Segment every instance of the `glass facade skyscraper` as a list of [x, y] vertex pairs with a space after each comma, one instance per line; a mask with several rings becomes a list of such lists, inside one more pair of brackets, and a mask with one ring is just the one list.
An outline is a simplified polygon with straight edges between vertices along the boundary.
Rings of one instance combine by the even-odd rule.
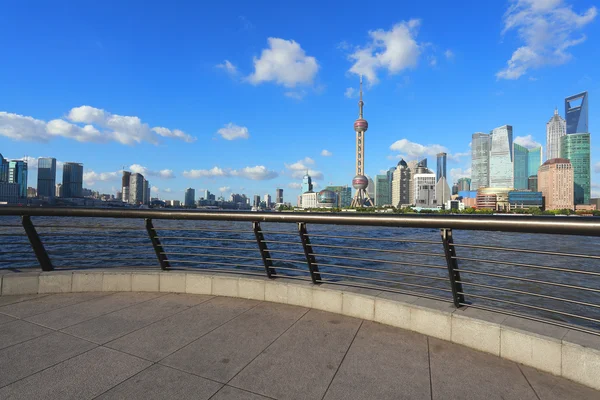
[[514, 188], [518, 190], [526, 190], [528, 186], [529, 169], [528, 166], [529, 153], [527, 148], [516, 143], [514, 143]]
[[337, 207], [350, 207], [352, 200], [352, 192], [351, 187], [345, 186], [328, 186], [323, 189], [326, 190], [333, 191], [337, 196], [337, 200], [338, 202]]
[[391, 200], [390, 185], [387, 174], [385, 175], [376, 175], [375, 182], [375, 205], [378, 206], [387, 205], [391, 204]]
[[447, 153], [442, 152], [437, 154], [437, 167], [436, 178], [436, 182], [440, 180], [441, 176], [447, 179], [446, 171], [446, 167]]
[[470, 191], [471, 189], [471, 179], [469, 178], [459, 178], [457, 184], [458, 182], [458, 191]]
[[[551, 159], [560, 157], [560, 138], [566, 134], [566, 123], [564, 119], [558, 114], [558, 110], [556, 108], [554, 114], [547, 124], [546, 129], [546, 140], [547, 154], [546, 159]], [[537, 169], [536, 172], [537, 175]]]
[[588, 133], [588, 92], [583, 92], [569, 97], [568, 96], [565, 100], [566, 134], [584, 133]]
[[28, 167], [26, 162], [21, 160], [17, 160], [13, 161], [8, 161], [8, 183], [15, 183], [19, 185], [19, 198], [27, 198], [27, 187]]
[[0, 183], [4, 182], [8, 182], [8, 161], [4, 159], [1, 153], [0, 154]]
[[62, 183], [63, 197], [68, 198], [77, 198], [82, 197], [83, 169], [83, 165], [79, 163], [73, 163], [69, 162], [63, 164], [63, 172]]
[[314, 191], [313, 190], [312, 180], [307, 171], [306, 175], [303, 177], [302, 186], [302, 193], [310, 192]]
[[37, 189], [37, 193], [38, 197], [55, 197], [56, 173], [56, 158], [38, 158], [38, 170]]
[[532, 149], [528, 149], [528, 176], [537, 175], [538, 170], [542, 163], [542, 146]]
[[489, 186], [496, 188], [514, 188], [514, 171], [513, 148], [513, 130], [511, 125], [505, 125], [494, 129], [490, 132], [491, 142], [489, 156]]
[[471, 190], [476, 190], [483, 187], [489, 187], [489, 159], [490, 145], [491, 143], [489, 134], [479, 133], [481, 132], [472, 134], [472, 175]]
[[578, 133], [576, 134], [569, 134], [561, 138], [561, 157], [570, 160], [573, 169], [574, 197], [574, 204], [590, 204], [591, 184], [590, 180], [591, 176], [590, 172], [591, 168], [590, 161], [590, 133]]

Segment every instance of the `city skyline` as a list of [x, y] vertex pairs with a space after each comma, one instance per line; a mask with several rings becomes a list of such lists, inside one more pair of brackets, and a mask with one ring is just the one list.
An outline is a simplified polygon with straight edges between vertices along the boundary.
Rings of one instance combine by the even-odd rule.
[[[168, 6], [149, 6], [132, 22], [91, 7], [73, 12], [110, 19], [114, 29], [80, 26], [69, 28], [66, 17], [42, 3], [25, 22], [21, 4], [10, 4], [0, 18], [6, 27], [27, 26], [20, 42], [3, 41], [8, 62], [0, 66], [0, 90], [11, 95], [0, 98], [0, 152], [9, 160], [29, 155], [37, 161], [28, 163], [29, 186], [36, 186], [38, 157], [57, 158], [57, 184], [65, 161], [84, 163], [84, 187], [106, 193], [117, 193], [123, 167], [146, 176], [153, 186], [153, 197], [183, 199], [187, 187], [219, 193], [275, 194], [276, 187], [284, 188], [285, 201], [295, 203], [304, 173], [309, 170], [317, 191], [332, 185], [351, 185], [354, 170], [355, 136], [349, 121], [355, 119], [359, 74], [365, 75], [365, 97], [370, 125], [366, 175], [373, 179], [389, 170], [402, 157], [409, 161], [447, 152], [447, 173], [450, 186], [463, 176], [470, 176], [471, 161], [469, 145], [473, 132], [489, 132], [496, 127], [512, 125], [515, 143], [528, 147], [536, 142], [546, 146], [546, 124], [556, 108], [565, 119], [563, 103], [567, 97], [588, 90], [590, 134], [600, 123], [594, 100], [600, 84], [593, 72], [600, 58], [594, 51], [600, 31], [592, 1], [558, 1], [542, 11], [509, 1], [455, 8], [448, 15], [417, 4], [373, 12], [358, 29], [346, 27], [331, 9], [322, 11], [339, 33], [335, 34], [319, 26], [306, 29], [302, 21], [308, 18], [304, 7], [293, 7], [299, 17], [271, 23], [261, 15], [266, 8], [234, 5], [234, 15], [219, 4], [202, 8], [202, 15], [215, 16], [215, 33], [224, 37], [211, 45], [195, 27], [166, 25], [167, 39], [156, 44], [155, 51], [176, 58], [167, 64], [159, 60], [155, 68], [134, 62], [136, 56], [149, 57], [147, 46], [156, 38], [142, 20], [176, 11]], [[558, 18], [580, 17], [581, 25], [561, 31], [567, 39], [576, 40], [585, 35], [588, 39], [566, 49], [561, 60], [542, 60], [534, 66], [521, 64], [512, 52], [523, 46], [532, 46], [532, 38], [517, 34], [522, 25], [510, 26], [506, 18], [514, 7], [532, 17], [547, 20], [551, 26], [567, 22]], [[478, 40], [472, 40], [473, 30], [450, 23], [465, 15], [478, 16], [484, 29], [478, 30]], [[592, 138], [592, 197], [597, 197], [600, 159]], [[63, 28], [43, 36], [34, 23], [50, 16]], [[190, 36], [203, 51], [201, 59], [186, 55], [193, 45], [178, 37]], [[51, 69], [41, 70], [32, 52], [57, 61]], [[551, 35], [542, 50], [559, 48], [558, 38]], [[181, 6], [193, 17], [201, 11], [193, 5]], [[407, 60], [393, 52], [393, 44], [400, 44]], [[286, 55], [283, 66], [273, 62], [279, 53]], [[299, 68], [286, 74], [292, 64]], [[485, 51], [485, 59], [475, 56]]]

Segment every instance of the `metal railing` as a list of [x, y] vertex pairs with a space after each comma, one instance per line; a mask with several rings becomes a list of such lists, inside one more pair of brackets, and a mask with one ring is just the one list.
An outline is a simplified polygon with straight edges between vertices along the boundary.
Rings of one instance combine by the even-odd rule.
[[600, 333], [600, 255], [586, 253], [599, 247], [600, 219], [580, 217], [467, 216], [282, 213], [174, 211], [162, 210], [137, 210], [0, 207], [0, 268], [23, 268], [36, 265], [43, 270], [108, 267], [147, 267], [168, 270], [195, 268], [210, 271], [267, 276], [272, 279], [298, 279], [320, 284], [340, 285], [393, 292], [452, 302], [456, 308], [468, 306], [546, 322], [594, 334]]

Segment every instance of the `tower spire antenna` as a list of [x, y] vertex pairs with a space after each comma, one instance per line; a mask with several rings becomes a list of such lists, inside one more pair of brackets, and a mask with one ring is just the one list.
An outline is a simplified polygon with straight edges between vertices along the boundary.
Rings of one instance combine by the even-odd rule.
[[360, 74], [359, 95], [359, 118], [362, 119], [363, 119], [363, 107], [364, 103], [362, 97], [363, 97], [362, 86], [363, 81], [362, 76], [362, 74]]

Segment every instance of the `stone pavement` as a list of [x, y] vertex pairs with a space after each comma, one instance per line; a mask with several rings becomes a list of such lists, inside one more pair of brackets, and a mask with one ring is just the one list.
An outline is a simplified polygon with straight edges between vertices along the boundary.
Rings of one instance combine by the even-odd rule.
[[334, 400], [369, 399], [499, 399], [537, 400], [600, 399], [600, 393], [570, 381], [484, 353], [412, 332], [375, 323], [295, 306], [233, 298], [196, 295], [156, 293], [102, 293], [42, 295], [0, 296], [0, 399], [209, 399], [213, 400], [316, 399]]

